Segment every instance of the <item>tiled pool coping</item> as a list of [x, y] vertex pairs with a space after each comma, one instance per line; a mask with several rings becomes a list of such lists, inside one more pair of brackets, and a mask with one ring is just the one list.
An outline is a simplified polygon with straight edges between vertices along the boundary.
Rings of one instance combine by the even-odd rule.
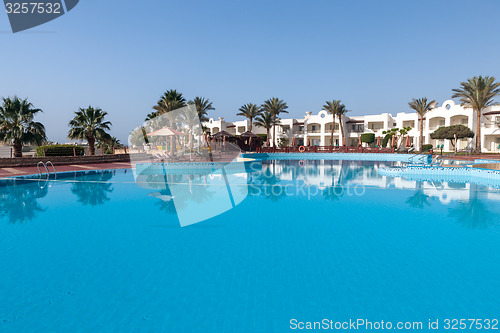
[[383, 176], [396, 177], [404, 178], [409, 180], [430, 181], [436, 181], [467, 182], [490, 186], [500, 186], [500, 170], [496, 170], [473, 167], [447, 167], [423, 165], [407, 165], [409, 166], [386, 168], [379, 168], [378, 173]]
[[378, 153], [246, 153], [241, 156], [245, 158], [253, 158], [263, 160], [273, 159], [274, 160], [347, 160], [370, 161], [391, 161], [408, 162], [409, 159], [418, 155], [414, 154], [400, 154]]

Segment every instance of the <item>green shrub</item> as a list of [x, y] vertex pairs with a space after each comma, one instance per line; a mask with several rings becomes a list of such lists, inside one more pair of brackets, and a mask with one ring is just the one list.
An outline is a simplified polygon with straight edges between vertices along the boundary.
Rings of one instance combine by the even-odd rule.
[[393, 133], [389, 133], [385, 135], [383, 139], [381, 144], [383, 148], [386, 148], [389, 141], [390, 140], [391, 140], [393, 135], [394, 135]]
[[375, 134], [373, 133], [365, 133], [361, 134], [361, 141], [368, 144], [371, 144], [375, 142]]
[[44, 150], [45, 152], [45, 156], [73, 156], [74, 154], [74, 148], [77, 156], [85, 154], [84, 153], [84, 147], [77, 146], [73, 145], [47, 145], [45, 146], [41, 146], [37, 147], [37, 156], [39, 157], [43, 157], [44, 155]]
[[263, 140], [261, 141], [265, 143], [267, 140], [267, 134], [255, 134], [258, 136]]
[[422, 147], [422, 151], [424, 152], [429, 151], [433, 148], [433, 145], [431, 144], [424, 144]]
[[287, 147], [289, 144], [289, 139], [287, 138], [278, 138], [278, 147], [283, 148], [283, 147]]

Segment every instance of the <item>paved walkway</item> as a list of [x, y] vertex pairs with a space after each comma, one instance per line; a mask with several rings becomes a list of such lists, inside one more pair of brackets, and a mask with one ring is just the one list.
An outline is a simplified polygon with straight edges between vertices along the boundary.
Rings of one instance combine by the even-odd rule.
[[[74, 171], [96, 170], [105, 169], [121, 169], [132, 168], [132, 164], [124, 162], [117, 162], [113, 163], [88, 164], [80, 165], [56, 165], [57, 172]], [[0, 178], [27, 175], [34, 174], [38, 174], [38, 169], [35, 167], [15, 167], [11, 168], [0, 168]], [[41, 171], [45, 172], [44, 167]], [[51, 166], [48, 170], [52, 171]]]

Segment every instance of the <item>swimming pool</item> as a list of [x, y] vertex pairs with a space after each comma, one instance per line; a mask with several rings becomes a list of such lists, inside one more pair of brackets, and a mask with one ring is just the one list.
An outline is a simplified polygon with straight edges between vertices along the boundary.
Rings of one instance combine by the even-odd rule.
[[[3, 270], [0, 280], [0, 332], [164, 331], [169, 332], [288, 332], [293, 319], [304, 322], [328, 319], [339, 321], [362, 318], [373, 321], [422, 322], [425, 328], [429, 319], [477, 318], [496, 319], [500, 303], [498, 279], [500, 272], [500, 190], [485, 186], [456, 182], [417, 181], [378, 175], [378, 168], [394, 166], [395, 162], [328, 160], [280, 160], [266, 159], [254, 166], [227, 172], [235, 207], [201, 222], [181, 227], [172, 193], [165, 193], [157, 178], [142, 180], [149, 186], [140, 187], [134, 170], [64, 173], [49, 181], [33, 179], [3, 180], [0, 185], [0, 254]], [[189, 198], [176, 197], [191, 210], [219, 200], [224, 194], [215, 189], [224, 186], [222, 173], [215, 171], [213, 177], [192, 177], [189, 171], [166, 171], [169, 181], [189, 193]]]

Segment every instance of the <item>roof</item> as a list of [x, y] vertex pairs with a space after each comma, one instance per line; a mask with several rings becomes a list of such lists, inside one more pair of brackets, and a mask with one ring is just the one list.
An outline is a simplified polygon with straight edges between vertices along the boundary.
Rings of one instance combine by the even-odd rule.
[[482, 114], [484, 115], [495, 115], [500, 114], [500, 111], [492, 111], [488, 112]]
[[241, 137], [252, 138], [260, 138], [257, 135], [249, 131], [247, 131], [243, 133], [239, 136]]
[[223, 131], [218, 132], [215, 134], [211, 136], [215, 137], [235, 137], [235, 136], [223, 130]]

